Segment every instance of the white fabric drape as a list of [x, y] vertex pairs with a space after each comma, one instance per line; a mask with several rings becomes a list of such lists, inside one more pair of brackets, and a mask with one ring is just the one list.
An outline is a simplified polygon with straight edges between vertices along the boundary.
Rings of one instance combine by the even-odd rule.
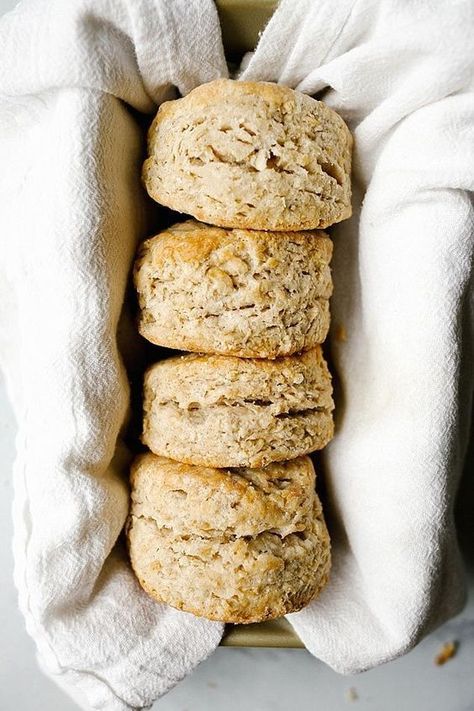
[[[223, 627], [151, 602], [140, 589], [129, 569], [120, 536], [127, 511], [126, 469], [129, 455], [122, 439], [130, 400], [122, 356], [139, 346], [122, 313], [127, 280], [137, 242], [152, 229], [150, 205], [139, 183], [144, 138], [135, 112], [149, 113], [176, 88], [182, 93], [226, 73], [217, 15], [211, 0], [26, 0], [0, 21], [0, 229], [3, 259], [0, 273], [3, 359], [19, 422], [18, 453], [15, 469], [15, 561], [21, 607], [45, 668], [88, 707], [113, 711], [143, 708], [165, 692], [217, 646]], [[310, 651], [340, 672], [359, 671], [403, 653], [433, 627], [457, 611], [464, 598], [451, 511], [466, 441], [472, 379], [464, 354], [472, 329], [471, 275], [474, 215], [470, 193], [474, 187], [473, 5], [468, 2], [283, 0], [240, 78], [277, 81], [319, 96], [342, 114], [354, 132], [354, 217], [333, 230], [335, 240], [332, 354], [337, 378], [337, 435], [323, 456], [335, 561], [331, 583], [321, 597], [290, 620]]]

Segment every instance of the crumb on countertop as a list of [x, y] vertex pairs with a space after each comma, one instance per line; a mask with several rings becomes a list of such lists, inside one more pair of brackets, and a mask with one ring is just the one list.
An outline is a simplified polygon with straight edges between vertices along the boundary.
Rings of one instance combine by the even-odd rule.
[[352, 702], [357, 701], [359, 697], [355, 688], [354, 687], [350, 687], [346, 692], [346, 699], [348, 702]]
[[440, 650], [436, 656], [434, 660], [435, 664], [439, 666], [443, 665], [449, 660], [455, 656], [459, 645], [457, 641], [450, 641], [443, 644]]

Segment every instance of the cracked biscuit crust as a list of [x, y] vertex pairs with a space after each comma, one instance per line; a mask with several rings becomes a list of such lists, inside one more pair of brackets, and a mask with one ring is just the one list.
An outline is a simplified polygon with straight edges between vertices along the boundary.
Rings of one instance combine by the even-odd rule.
[[311, 517], [315, 484], [315, 472], [310, 458], [306, 456], [285, 462], [271, 464], [264, 468], [256, 469], [245, 468], [223, 469], [195, 466], [178, 462], [149, 453], [138, 456], [132, 465], [131, 480], [133, 510], [135, 515], [153, 519], [159, 527], [172, 528], [176, 534], [184, 535], [191, 530], [211, 535], [215, 533], [230, 536], [255, 536], [268, 529], [282, 536], [305, 529]]
[[324, 447], [333, 436], [333, 407], [331, 378], [320, 347], [318, 346], [307, 352], [270, 361], [220, 356], [188, 355], [175, 357], [156, 363], [145, 373], [143, 442], [156, 454], [187, 463], [215, 467], [261, 467], [273, 462], [288, 460]]
[[332, 242], [324, 232], [289, 232], [282, 233], [224, 229], [189, 220], [173, 226], [142, 244], [135, 266], [134, 277], [140, 305], [139, 329], [142, 335], [154, 344], [187, 351], [259, 358], [274, 358], [308, 349], [324, 341], [330, 325], [329, 298], [332, 293], [332, 282], [329, 264], [332, 254]]
[[[233, 623], [250, 623], [274, 618], [300, 609], [313, 599], [327, 582], [330, 566], [330, 544], [319, 501], [314, 490], [314, 471], [308, 457], [258, 470], [219, 471], [183, 465], [147, 454], [134, 463], [132, 479], [132, 506], [128, 524], [128, 542], [132, 566], [143, 588], [156, 600], [210, 619]], [[308, 499], [304, 517], [296, 523], [295, 502], [304, 498]], [[169, 517], [170, 501], [174, 493], [180, 501], [176, 517]], [[289, 498], [294, 502], [285, 510]], [[293, 495], [286, 494], [293, 488]]]
[[350, 181], [352, 137], [343, 119], [326, 105], [288, 87], [262, 82], [244, 82], [222, 79], [198, 87], [184, 98], [162, 104], [150, 128], [148, 142], [149, 156], [143, 167], [143, 180], [151, 197], [174, 210], [192, 215], [199, 220], [220, 226], [261, 230], [303, 230], [323, 228], [351, 217], [351, 188]]

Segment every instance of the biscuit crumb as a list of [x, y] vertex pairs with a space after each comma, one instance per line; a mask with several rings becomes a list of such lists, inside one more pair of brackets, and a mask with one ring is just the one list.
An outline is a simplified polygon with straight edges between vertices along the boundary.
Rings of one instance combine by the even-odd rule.
[[335, 335], [336, 340], [340, 342], [346, 342], [347, 340], [347, 332], [345, 326], [341, 324], [341, 325], [337, 326], [336, 330]]
[[346, 699], [348, 702], [352, 702], [357, 701], [359, 697], [355, 688], [354, 687], [350, 687], [346, 692]]
[[457, 651], [459, 645], [457, 641], [450, 641], [443, 644], [439, 652], [434, 659], [434, 663], [438, 666], [442, 666], [448, 661], [456, 655]]

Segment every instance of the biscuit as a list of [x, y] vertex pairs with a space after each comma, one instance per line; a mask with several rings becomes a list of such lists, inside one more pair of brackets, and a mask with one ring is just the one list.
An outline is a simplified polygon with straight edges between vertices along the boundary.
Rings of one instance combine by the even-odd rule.
[[144, 162], [143, 179], [150, 196], [160, 203], [180, 212], [187, 213], [204, 222], [225, 227], [286, 231], [324, 228], [351, 216], [351, 188], [350, 181], [352, 137], [343, 119], [325, 104], [287, 87], [269, 83], [255, 83], [222, 79], [197, 87], [184, 98], [162, 104], [149, 130], [148, 146], [149, 158]]
[[329, 264], [332, 254], [332, 242], [324, 232], [269, 232], [242, 230], [227, 230], [190, 220], [176, 225], [143, 243], [135, 267], [134, 277], [141, 307], [139, 328], [142, 335], [154, 344], [187, 351], [261, 358], [272, 358], [305, 350], [324, 341], [330, 325], [329, 298], [333, 292]]
[[[153, 466], [148, 455], [135, 465], [132, 481], [132, 506], [127, 529], [129, 550], [132, 566], [142, 587], [156, 600], [209, 619], [232, 623], [248, 623], [271, 619], [300, 609], [311, 601], [327, 582], [330, 565], [330, 544], [319, 501], [314, 491], [305, 491], [310, 503], [310, 511], [304, 528], [285, 534], [278, 526], [268, 531], [256, 523], [266, 496], [273, 498], [264, 514], [267, 524], [272, 522], [275, 502], [280, 510], [275, 522], [284, 514], [284, 482], [281, 477], [276, 484], [265, 481], [265, 469], [254, 473], [237, 471], [232, 474], [202, 470], [198, 467], [187, 467], [159, 458]], [[160, 484], [149, 486], [151, 476], [157, 476], [161, 484], [169, 478], [170, 491], [181, 492], [179, 513], [175, 519], [169, 515], [170, 500], [160, 493]], [[212, 499], [227, 496], [234, 502], [240, 501], [241, 512], [233, 515], [231, 505], [220, 512], [211, 528], [207, 519], [217, 508]], [[303, 465], [303, 480], [307, 477], [309, 460], [299, 459], [290, 465], [294, 468]], [[205, 495], [199, 489], [204, 479]], [[194, 470], [197, 483], [191, 482]], [[288, 513], [288, 525], [294, 513]]]
[[156, 454], [187, 463], [215, 467], [262, 467], [274, 461], [283, 461], [324, 447], [333, 436], [333, 407], [331, 379], [320, 346], [303, 353], [274, 360], [243, 359], [234, 357], [187, 354], [158, 362], [145, 373], [143, 442]]
[[202, 532], [210, 535], [217, 531], [228, 536], [255, 536], [269, 529], [283, 536], [305, 529], [311, 516], [315, 479], [314, 467], [309, 457], [300, 457], [287, 462], [273, 463], [262, 469], [218, 469], [182, 463], [148, 453], [139, 456], [132, 465], [131, 480], [133, 511], [136, 516], [153, 519], [159, 528], [172, 528], [175, 534], [185, 535], [189, 530]]

